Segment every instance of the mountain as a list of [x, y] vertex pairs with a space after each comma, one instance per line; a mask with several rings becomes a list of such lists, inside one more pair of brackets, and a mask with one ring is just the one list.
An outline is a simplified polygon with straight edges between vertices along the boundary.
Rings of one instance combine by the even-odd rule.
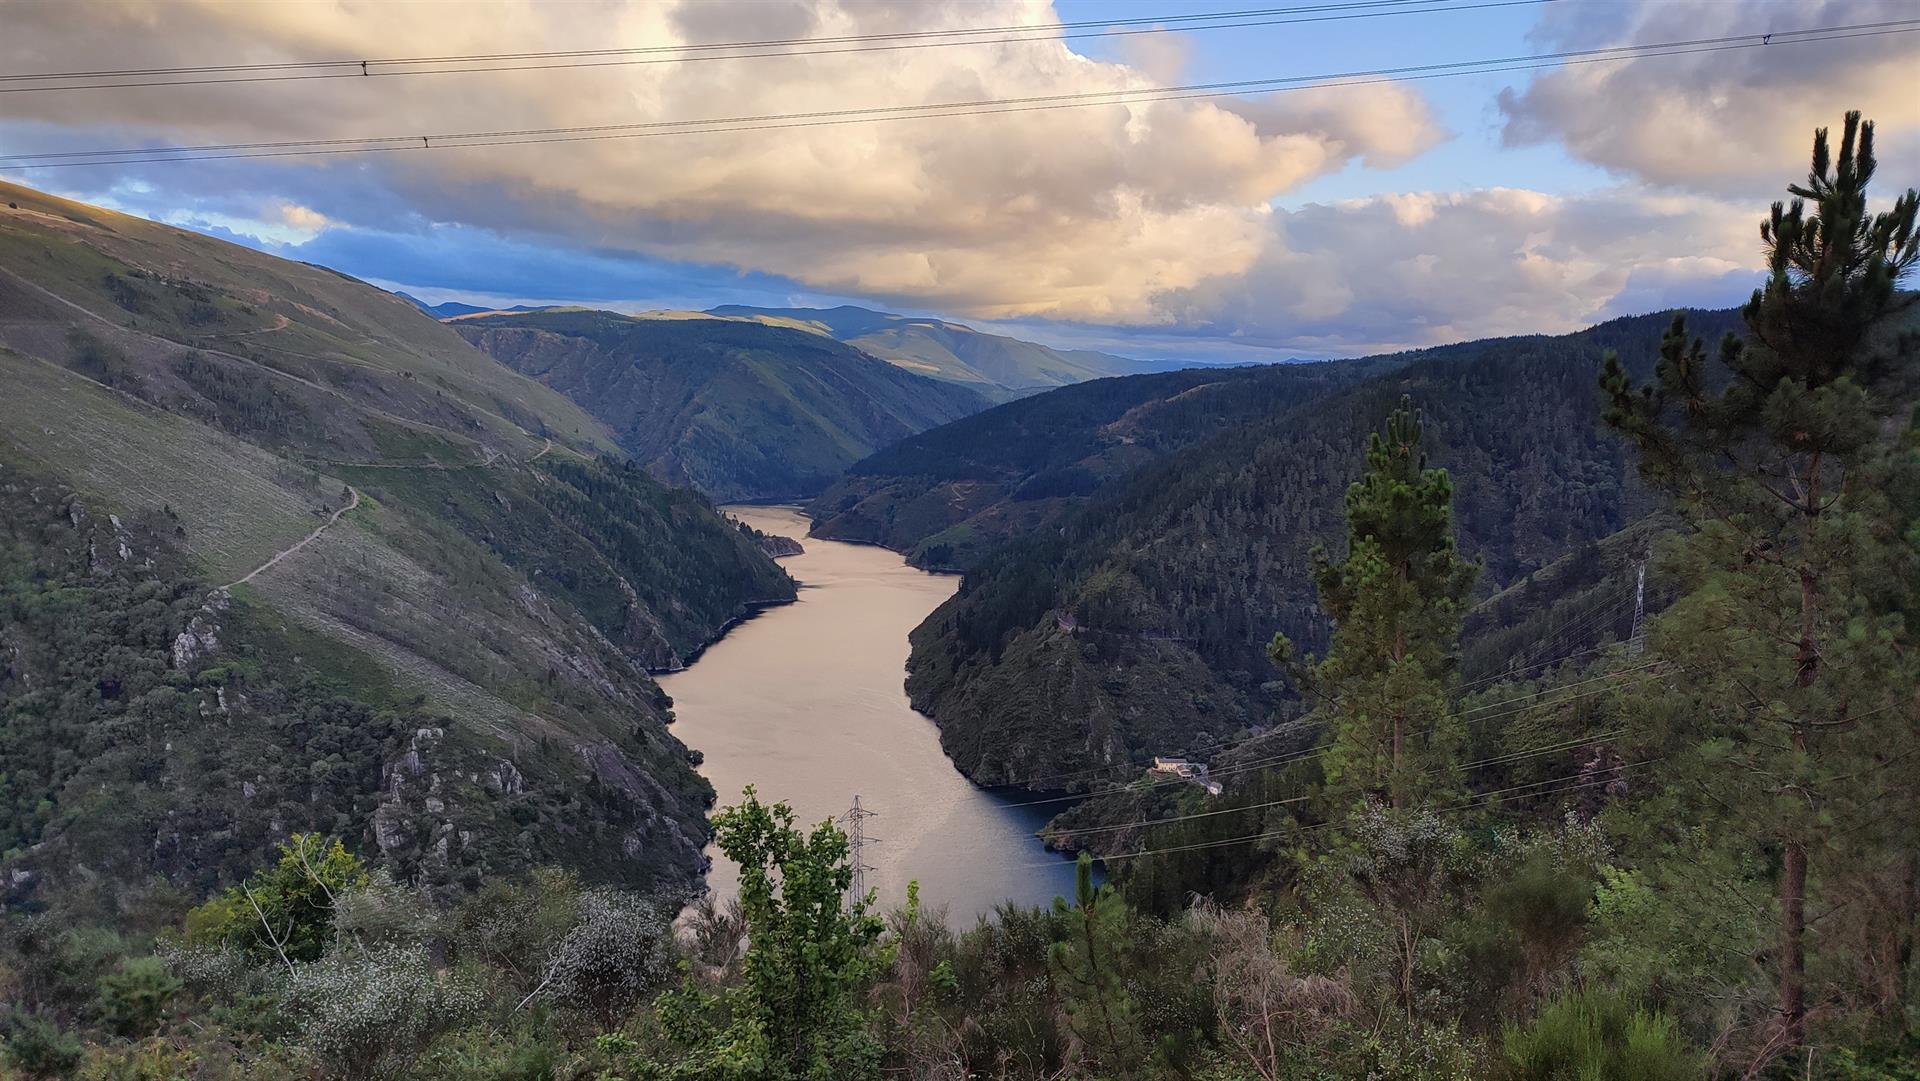
[[753, 605], [791, 600], [795, 588], [750, 535], [700, 498], [619, 461], [610, 433], [561, 394], [508, 370], [402, 299], [340, 274], [15, 186], [0, 185], [0, 454], [0, 879], [13, 894], [164, 877], [202, 891], [258, 865], [291, 830], [333, 832], [424, 885], [470, 885], [492, 870], [558, 863], [596, 879], [685, 891], [700, 873], [711, 792], [667, 728], [672, 712], [648, 669], [675, 667]]
[[1116, 375], [1137, 374], [1171, 367], [1165, 362], [1141, 361], [1094, 351], [1060, 350], [938, 319], [910, 317], [847, 305], [829, 309], [756, 307], [729, 305], [709, 309], [716, 316], [767, 320], [807, 329], [849, 344], [917, 373], [974, 387], [998, 401], [1024, 393]]
[[539, 310], [540, 306], [530, 305], [517, 305], [509, 308], [497, 309], [455, 301], [448, 301], [437, 304], [430, 304], [403, 291], [395, 291], [394, 295], [414, 305], [437, 319], [446, 319], [466, 315], [499, 311], [518, 312]]
[[1227, 369], [1201, 369], [1100, 380], [1027, 397], [909, 438], [858, 463], [808, 506], [815, 536], [881, 545], [900, 551], [917, 567], [947, 570], [964, 569], [994, 544], [1057, 520], [1114, 480], [1218, 432], [1223, 425], [1266, 417], [1404, 362], [1397, 357], [1364, 360]]
[[552, 309], [521, 314], [465, 316], [447, 325], [507, 366], [569, 396], [615, 432], [620, 444], [650, 471], [668, 483], [690, 485], [721, 501], [794, 499], [817, 495], [850, 464], [902, 438], [981, 410], [989, 401], [974, 389], [917, 375], [827, 337], [783, 326], [721, 318], [648, 318], [577, 309]]
[[[1571, 336], [1500, 339], [1384, 359], [1391, 369], [1260, 417], [1222, 419], [1211, 435], [1114, 480], [1044, 529], [1024, 531], [975, 557], [961, 590], [914, 631], [907, 687], [915, 705], [939, 723], [946, 752], [980, 784], [1047, 784], [1047, 778], [1141, 761], [1152, 754], [1202, 753], [1217, 738], [1263, 723], [1287, 699], [1264, 650], [1276, 630], [1310, 650], [1325, 648], [1326, 632], [1312, 586], [1310, 548], [1341, 537], [1343, 491], [1359, 473], [1365, 440], [1404, 394], [1425, 413], [1431, 460], [1454, 476], [1457, 525], [1465, 552], [1484, 561], [1482, 596], [1511, 585], [1637, 519], [1651, 509], [1629, 469], [1625, 448], [1601, 430], [1593, 381], [1604, 350], [1615, 347], [1632, 367], [1647, 371], [1668, 315], [1617, 320]], [[1736, 324], [1732, 313], [1695, 313], [1694, 328], [1711, 338]]]

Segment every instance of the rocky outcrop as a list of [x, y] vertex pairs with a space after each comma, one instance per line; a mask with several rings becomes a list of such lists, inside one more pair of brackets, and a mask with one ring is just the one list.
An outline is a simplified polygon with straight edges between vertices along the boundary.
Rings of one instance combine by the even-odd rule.
[[800, 542], [792, 538], [774, 534], [758, 533], [756, 539], [763, 552], [771, 558], [777, 559], [804, 554], [805, 549]]
[[220, 643], [218, 617], [226, 611], [230, 603], [228, 595], [224, 590], [215, 590], [174, 639], [171, 649], [172, 667], [177, 670], [185, 670], [197, 660], [210, 654], [218, 648]]

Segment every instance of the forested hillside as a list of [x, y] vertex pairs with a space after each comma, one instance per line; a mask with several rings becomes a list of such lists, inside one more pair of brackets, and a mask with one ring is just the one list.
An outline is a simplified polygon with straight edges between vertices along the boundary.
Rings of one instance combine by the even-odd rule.
[[817, 536], [883, 545], [901, 552], [915, 565], [937, 569], [964, 569], [994, 544], [1058, 519], [1118, 478], [1218, 433], [1222, 426], [1265, 418], [1403, 363], [1401, 357], [1232, 369], [1200, 369], [1099, 380], [1015, 401], [908, 439], [853, 465], [844, 477], [807, 507]]
[[[1137, 763], [1154, 754], [1204, 753], [1208, 743], [1265, 721], [1290, 698], [1266, 659], [1266, 642], [1279, 630], [1312, 650], [1325, 644], [1325, 625], [1312, 600], [1309, 549], [1336, 538], [1343, 492], [1357, 474], [1367, 434], [1402, 395], [1411, 395], [1427, 421], [1431, 459], [1453, 475], [1462, 548], [1483, 563], [1482, 597], [1618, 530], [1653, 507], [1632, 478], [1625, 447], [1603, 431], [1591, 376], [1605, 351], [1618, 348], [1633, 371], [1650, 371], [1664, 315], [1617, 320], [1574, 335], [1493, 340], [1359, 365], [1397, 365], [1356, 385], [1249, 415], [1234, 388], [1288, 374], [1225, 373], [1219, 417], [1196, 416], [1180, 430], [1207, 433], [1206, 440], [1139, 468], [1094, 495], [1052, 529], [1026, 533], [978, 558], [960, 592], [916, 630], [908, 686], [916, 705], [941, 724], [943, 744], [962, 769], [981, 783], [1036, 783], [1102, 766]], [[1733, 313], [1697, 313], [1696, 322], [1711, 333], [1733, 327]], [[877, 460], [903, 458], [905, 446]]]
[[0, 640], [5, 648], [4, 875], [18, 897], [118, 887], [157, 875], [194, 891], [230, 882], [296, 829], [338, 834], [424, 884], [472, 886], [490, 873], [557, 861], [598, 879], [685, 890], [699, 871], [708, 791], [665, 726], [672, 715], [647, 669], [675, 667], [753, 605], [792, 599], [793, 585], [750, 536], [693, 493], [666, 488], [615, 454], [608, 432], [561, 395], [507, 370], [401, 299], [338, 274], [9, 185], [0, 222], [0, 458], [6, 513]]
[[504, 364], [574, 399], [611, 429], [624, 449], [662, 481], [692, 486], [721, 501], [792, 499], [816, 495], [854, 461], [911, 434], [976, 412], [988, 402], [974, 390], [914, 374], [818, 334], [748, 321], [699, 318], [635, 318], [608, 312], [546, 310], [514, 315], [474, 315], [448, 324]]

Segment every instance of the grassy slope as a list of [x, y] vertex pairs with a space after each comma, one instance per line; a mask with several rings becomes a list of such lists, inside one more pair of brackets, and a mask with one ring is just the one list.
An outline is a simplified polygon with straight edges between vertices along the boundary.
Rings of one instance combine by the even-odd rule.
[[585, 802], [576, 812], [628, 825], [627, 841], [520, 837], [527, 824], [506, 818], [499, 792], [463, 790], [470, 803], [435, 812], [392, 796], [384, 825], [365, 813], [352, 822], [353, 840], [371, 847], [460, 820], [469, 839], [435, 855], [439, 874], [510, 851], [573, 862], [604, 876], [688, 878], [697, 868], [706, 790], [663, 725], [671, 716], [646, 667], [672, 667], [749, 603], [791, 597], [792, 584], [742, 531], [721, 520], [703, 500], [590, 456], [613, 445], [605, 430], [562, 396], [499, 366], [402, 300], [347, 278], [180, 231], [8, 187], [0, 216], [0, 459], [23, 476], [72, 485], [90, 506], [126, 517], [171, 511], [189, 573], [211, 586], [236, 580], [315, 530], [354, 486], [362, 502], [304, 548], [234, 591], [238, 608], [353, 662], [333, 675], [350, 689], [372, 686], [351, 672], [373, 666], [435, 716], [459, 718], [419, 762], [435, 785], [465, 763], [510, 761], [523, 788]]
[[810, 496], [821, 490], [854, 461], [903, 437], [976, 411], [987, 404], [975, 391], [912, 374], [817, 334], [741, 320], [627, 317], [615, 313], [553, 310], [516, 315], [471, 316], [450, 325], [507, 365], [581, 401], [616, 432], [622, 445], [660, 478], [697, 487], [718, 500], [759, 500]]
[[[205, 236], [0, 183], [0, 195], [20, 208], [0, 211], [0, 268], [6, 272], [0, 291], [7, 341], [45, 342], [31, 325], [38, 315], [58, 325], [79, 323], [140, 359], [151, 351], [184, 348], [240, 356], [276, 373], [287, 390], [304, 385], [334, 409], [344, 403], [374, 415], [393, 414], [450, 428], [431, 399], [452, 397], [466, 412], [453, 431], [477, 458], [489, 450], [530, 455], [548, 435], [588, 453], [615, 449], [604, 430], [564, 396], [491, 365], [478, 365], [458, 335], [392, 294], [323, 268], [283, 260]], [[15, 317], [24, 295], [38, 294], [23, 320]]]

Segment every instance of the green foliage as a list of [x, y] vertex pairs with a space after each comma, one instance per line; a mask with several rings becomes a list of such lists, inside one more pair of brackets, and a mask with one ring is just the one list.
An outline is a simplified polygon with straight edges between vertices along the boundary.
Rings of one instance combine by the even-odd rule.
[[1502, 1043], [1512, 1081], [1696, 1081], [1704, 1076], [1704, 1064], [1700, 1055], [1684, 1045], [1671, 1018], [1637, 1008], [1634, 1003], [1609, 993], [1593, 991], [1564, 995], [1553, 1000], [1528, 1025], [1506, 1025]]
[[[1887, 847], [1913, 848], [1911, 829], [1876, 827], [1883, 798], [1911, 799], [1910, 771], [1888, 768], [1912, 745], [1914, 701], [1901, 689], [1918, 683], [1909, 595], [1889, 586], [1920, 569], [1920, 548], [1904, 533], [1913, 513], [1886, 500], [1888, 491], [1910, 491], [1914, 459], [1887, 436], [1910, 384], [1908, 342], [1890, 336], [1889, 325], [1911, 302], [1895, 286], [1920, 260], [1920, 194], [1908, 190], [1884, 213], [1868, 214], [1866, 188], [1875, 171], [1872, 125], [1849, 112], [1835, 161], [1824, 128], [1815, 133], [1810, 173], [1761, 226], [1771, 274], [1743, 311], [1749, 339], [1725, 338], [1710, 368], [1705, 345], [1677, 318], [1664, 337], [1653, 383], [1638, 387], [1616, 359], [1601, 374], [1607, 421], [1640, 451], [1643, 476], [1672, 495], [1689, 530], [1674, 547], [1688, 592], [1656, 627], [1658, 653], [1686, 670], [1697, 705], [1678, 725], [1642, 726], [1641, 739], [1672, 754], [1664, 774], [1699, 793], [1690, 813], [1715, 821], [1720, 839], [1779, 856], [1771, 871], [1778, 912], [1775, 1007], [1751, 1053], [1756, 1066], [1803, 1043], [1819, 957], [1809, 958], [1809, 899], [1870, 869]], [[1915, 910], [1909, 900], [1889, 916], [1910, 928]]]
[[[1338, 802], [1372, 797], [1402, 808], [1451, 787], [1449, 772], [1459, 734], [1445, 696], [1460, 619], [1477, 570], [1458, 555], [1452, 526], [1452, 484], [1445, 470], [1427, 468], [1420, 421], [1406, 399], [1367, 444], [1367, 472], [1345, 494], [1348, 539], [1346, 561], [1336, 564], [1322, 547], [1312, 553], [1321, 605], [1335, 629], [1327, 658], [1293, 671], [1324, 702], [1331, 743], [1323, 770]], [[1269, 651], [1277, 663], [1289, 663], [1294, 645], [1283, 635], [1276, 635]]]
[[917, 374], [824, 336], [782, 326], [718, 319], [645, 319], [604, 312], [569, 310], [481, 316], [451, 326], [502, 362], [572, 397], [615, 432], [622, 447], [654, 475], [672, 484], [691, 486], [719, 501], [797, 498], [815, 495], [856, 460], [898, 439], [975, 412], [989, 403], [977, 390]]
[[507, 986], [519, 997], [532, 993], [544, 978], [552, 947], [566, 936], [576, 923], [581, 886], [576, 875], [556, 868], [539, 868], [524, 879], [496, 878], [487, 882], [464, 901], [452, 915], [449, 939], [456, 960], [489, 966], [507, 977]]
[[65, 1078], [78, 1065], [84, 1052], [83, 1044], [78, 1036], [61, 1028], [56, 1022], [42, 1016], [15, 1013], [5, 1018], [3, 1051], [6, 1063], [29, 1078]]
[[102, 979], [97, 1000], [97, 1008], [103, 1023], [111, 1030], [123, 1036], [137, 1038], [151, 1034], [163, 1020], [183, 984], [167, 970], [165, 962], [157, 957], [138, 957], [124, 960], [117, 969]]
[[1061, 987], [1070, 1031], [1095, 1067], [1116, 1078], [1141, 1077], [1152, 1050], [1136, 1020], [1136, 1007], [1126, 987], [1125, 972], [1130, 960], [1125, 954], [1132, 932], [1129, 909], [1110, 884], [1093, 887], [1090, 856], [1082, 853], [1076, 867], [1076, 895], [1073, 904], [1060, 897], [1054, 901], [1055, 916], [1067, 934], [1048, 950], [1049, 967]]
[[1548, 852], [1539, 851], [1524, 860], [1511, 876], [1490, 886], [1483, 894], [1481, 911], [1502, 928], [1505, 938], [1519, 948], [1521, 967], [1518, 982], [1525, 987], [1544, 991], [1550, 975], [1562, 969], [1578, 948], [1586, 928], [1593, 888], [1586, 879], [1556, 865]]
[[319, 959], [333, 940], [335, 902], [341, 895], [368, 885], [368, 870], [338, 839], [297, 833], [281, 847], [278, 861], [188, 914], [186, 925], [189, 941], [206, 944], [225, 943], [257, 960], [312, 961]]
[[877, 948], [884, 924], [869, 912], [873, 897], [848, 897], [853, 877], [845, 835], [828, 822], [807, 833], [795, 828], [792, 810], [784, 804], [763, 805], [749, 786], [740, 802], [714, 815], [716, 846], [740, 866], [740, 896], [750, 945], [741, 965], [741, 983], [718, 1001], [689, 985], [664, 997], [662, 1014], [668, 1030], [688, 1052], [678, 1076], [715, 1079], [754, 1078], [847, 1081], [876, 1076], [881, 1052], [870, 1031], [871, 1010], [863, 1000], [864, 990], [888, 961]]

